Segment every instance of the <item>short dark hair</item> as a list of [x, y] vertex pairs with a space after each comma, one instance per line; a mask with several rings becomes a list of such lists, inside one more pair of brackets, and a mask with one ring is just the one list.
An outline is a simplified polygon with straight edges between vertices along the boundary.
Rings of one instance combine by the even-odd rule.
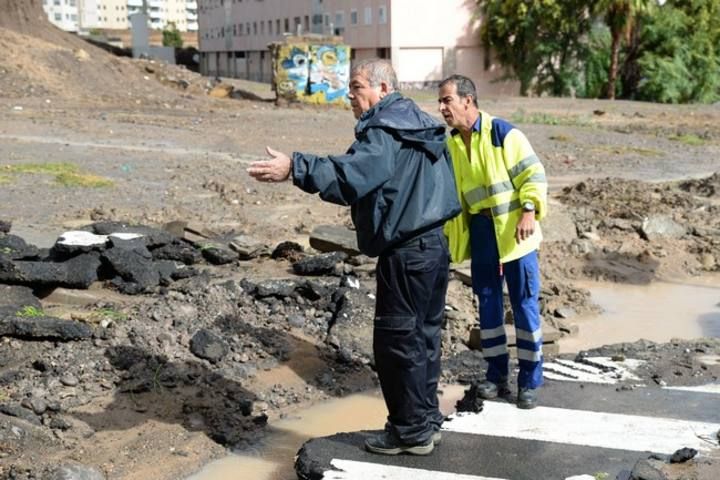
[[454, 74], [443, 80], [439, 85], [439, 89], [448, 84], [453, 84], [456, 86], [456, 90], [459, 97], [463, 97], [470, 96], [476, 108], [478, 106], [477, 99], [477, 91], [474, 82], [469, 78], [465, 76], [457, 74]]

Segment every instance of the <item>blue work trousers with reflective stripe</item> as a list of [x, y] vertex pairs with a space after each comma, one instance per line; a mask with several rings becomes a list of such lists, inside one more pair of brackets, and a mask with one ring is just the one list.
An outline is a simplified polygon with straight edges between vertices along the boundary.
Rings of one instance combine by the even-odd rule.
[[540, 279], [537, 252], [534, 251], [516, 260], [503, 264], [501, 270], [493, 220], [490, 216], [474, 215], [471, 220], [470, 230], [471, 244], [471, 265], [473, 289], [479, 300], [479, 310], [481, 334], [481, 341], [484, 357], [488, 363], [487, 380], [497, 383], [509, 377], [509, 356], [504, 328], [503, 287], [503, 279], [506, 280], [515, 323], [519, 369], [518, 388], [536, 388], [542, 385], [542, 337], [538, 302], [540, 286]]

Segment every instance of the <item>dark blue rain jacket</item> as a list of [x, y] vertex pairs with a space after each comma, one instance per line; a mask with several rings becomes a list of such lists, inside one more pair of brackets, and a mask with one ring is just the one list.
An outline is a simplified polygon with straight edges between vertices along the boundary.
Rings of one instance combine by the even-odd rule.
[[445, 127], [426, 113], [420, 110], [414, 102], [396, 93], [391, 93], [361, 116], [355, 128], [355, 141], [344, 155], [323, 157], [295, 152], [293, 156], [293, 180], [295, 185], [309, 193], [318, 193], [323, 200], [342, 205], [350, 205], [360, 251], [369, 256], [375, 256], [428, 230], [442, 225], [461, 211], [450, 159], [445, 145]]

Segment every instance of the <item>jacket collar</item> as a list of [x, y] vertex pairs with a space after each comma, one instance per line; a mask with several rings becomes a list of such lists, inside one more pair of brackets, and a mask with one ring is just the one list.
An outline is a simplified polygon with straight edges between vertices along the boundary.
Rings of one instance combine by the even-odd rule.
[[[481, 122], [481, 115], [479, 115], [472, 127], [472, 132], [480, 132], [481, 130], [482, 123]], [[451, 136], [454, 136], [460, 133], [458, 129], [455, 128], [451, 130]]]

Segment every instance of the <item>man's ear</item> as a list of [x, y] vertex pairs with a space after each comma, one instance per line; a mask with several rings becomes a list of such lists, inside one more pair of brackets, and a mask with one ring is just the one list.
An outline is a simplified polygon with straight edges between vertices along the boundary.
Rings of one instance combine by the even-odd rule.
[[379, 95], [381, 99], [387, 95], [392, 92], [390, 85], [386, 82], [382, 81], [381, 80], [380, 85]]
[[471, 95], [467, 95], [463, 97], [463, 105], [464, 105], [466, 109], [471, 107], [473, 104], [473, 99]]

